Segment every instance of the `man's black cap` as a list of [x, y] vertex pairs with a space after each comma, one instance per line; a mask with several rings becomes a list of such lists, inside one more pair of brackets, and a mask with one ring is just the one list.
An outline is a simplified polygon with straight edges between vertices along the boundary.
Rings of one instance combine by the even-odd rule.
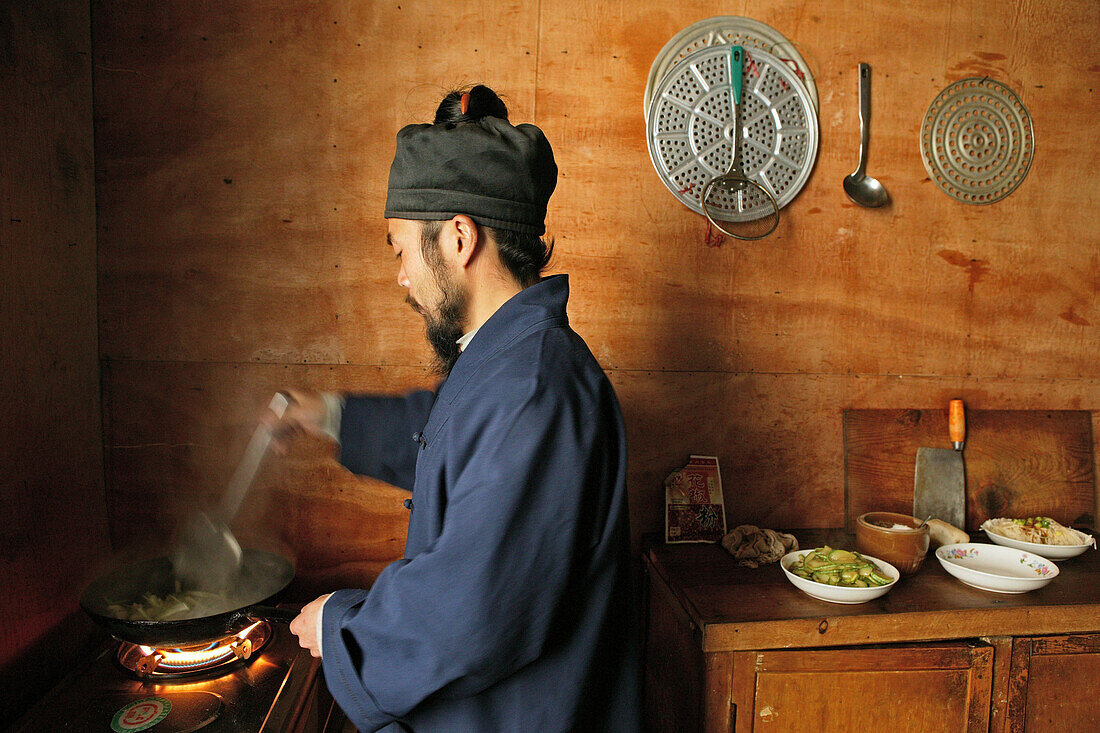
[[551, 146], [539, 127], [529, 124], [511, 125], [508, 121], [495, 117], [484, 117], [475, 121], [453, 123], [408, 125], [398, 133], [395, 156], [390, 170], [385, 217], [420, 220], [446, 220], [458, 214], [469, 215], [477, 224], [537, 235], [544, 234], [547, 203], [556, 185], [557, 169]]

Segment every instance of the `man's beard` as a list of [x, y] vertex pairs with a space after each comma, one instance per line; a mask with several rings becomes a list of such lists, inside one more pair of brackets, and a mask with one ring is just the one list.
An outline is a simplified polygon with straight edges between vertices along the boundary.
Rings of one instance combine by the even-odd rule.
[[450, 277], [443, 264], [429, 266], [441, 296], [436, 310], [432, 312], [420, 305], [409, 295], [405, 301], [424, 317], [426, 325], [426, 337], [435, 354], [433, 369], [443, 377], [448, 376], [461, 352], [457, 341], [463, 334], [463, 324], [468, 302], [467, 293]]
[[433, 369], [442, 376], [447, 377], [461, 353], [457, 341], [463, 334], [461, 318], [465, 310], [465, 294], [448, 284], [441, 288], [444, 293], [438, 309], [434, 314], [418, 308], [426, 321], [426, 337], [435, 354]]

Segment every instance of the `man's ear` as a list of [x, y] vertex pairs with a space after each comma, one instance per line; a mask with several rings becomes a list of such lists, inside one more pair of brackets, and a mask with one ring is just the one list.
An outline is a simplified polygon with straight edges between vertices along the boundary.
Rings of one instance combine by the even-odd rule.
[[480, 231], [477, 225], [469, 216], [459, 214], [453, 217], [450, 223], [454, 227], [456, 264], [464, 268], [468, 266], [477, 251], [480, 244]]

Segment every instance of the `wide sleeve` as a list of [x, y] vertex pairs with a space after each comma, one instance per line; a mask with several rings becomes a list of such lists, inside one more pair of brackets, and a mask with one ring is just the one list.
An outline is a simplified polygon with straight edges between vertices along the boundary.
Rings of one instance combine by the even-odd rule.
[[425, 426], [435, 398], [435, 393], [428, 391], [415, 391], [403, 397], [347, 395], [340, 424], [340, 462], [353, 473], [369, 476], [408, 490], [413, 486], [416, 459], [419, 446], [414, 436]]
[[372, 730], [404, 715], [429, 696], [463, 697], [478, 693], [537, 658], [552, 638], [554, 618], [566, 612], [570, 572], [592, 539], [578, 537], [586, 492], [606, 461], [598, 410], [590, 401], [561, 396], [533, 378], [518, 385], [500, 386], [507, 395], [470, 408], [492, 413], [463, 416], [463, 446], [446, 446], [439, 440], [425, 449], [460, 452], [450, 464], [464, 466], [449, 485], [442, 534], [424, 552], [385, 568], [369, 592], [339, 590], [324, 607], [323, 664], [332, 694], [361, 730]]

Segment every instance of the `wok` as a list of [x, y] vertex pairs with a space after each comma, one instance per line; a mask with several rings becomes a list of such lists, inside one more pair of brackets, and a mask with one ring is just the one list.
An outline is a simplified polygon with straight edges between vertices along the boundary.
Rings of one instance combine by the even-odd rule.
[[202, 616], [164, 621], [119, 618], [108, 608], [113, 604], [139, 602], [148, 593], [163, 597], [177, 590], [177, 577], [170, 558], [162, 557], [117, 568], [91, 582], [81, 595], [80, 606], [114, 637], [131, 643], [156, 647], [177, 647], [232, 635], [260, 619], [290, 622], [298, 612], [262, 605], [288, 586], [294, 576], [294, 570], [289, 560], [275, 554], [247, 548], [243, 553], [239, 580], [224, 595], [224, 601]]

